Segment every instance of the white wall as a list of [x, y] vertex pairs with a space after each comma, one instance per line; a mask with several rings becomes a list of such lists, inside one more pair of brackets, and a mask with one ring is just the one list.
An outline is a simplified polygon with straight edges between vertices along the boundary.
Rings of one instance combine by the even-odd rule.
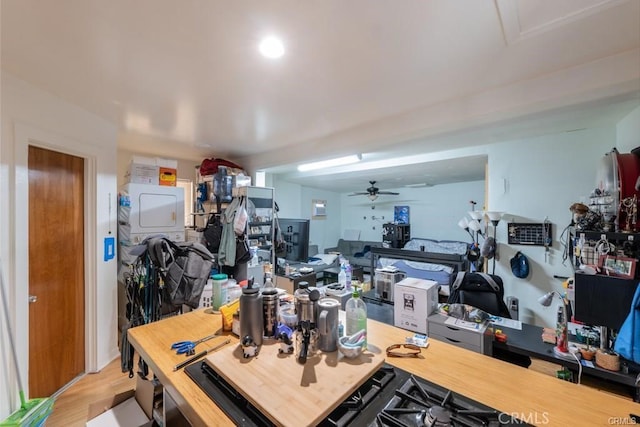
[[[337, 243], [340, 230], [342, 207], [339, 194], [332, 192], [308, 188], [304, 188], [302, 193], [301, 204], [301, 211], [302, 217], [311, 219], [310, 228], [310, 244], [318, 245], [320, 254], [324, 252], [324, 248], [333, 247]], [[324, 200], [328, 203], [326, 210], [327, 214], [324, 219], [312, 219], [312, 200]]]
[[471, 208], [470, 200], [477, 202], [476, 209], [481, 209], [484, 204], [484, 181], [473, 182], [455, 183], [423, 188], [397, 188], [389, 190], [400, 193], [396, 196], [390, 195], [382, 195], [372, 202], [365, 196], [356, 196], [352, 197], [345, 194], [341, 195], [342, 205], [342, 231], [349, 229], [360, 230], [360, 240], [373, 241], [382, 241], [382, 224], [394, 221], [394, 206], [409, 206], [411, 236], [443, 240], [453, 240], [470, 241], [470, 235], [458, 227], [457, 223]]
[[[561, 239], [562, 230], [570, 223], [571, 217], [569, 206], [576, 201], [588, 201], [588, 196], [596, 186], [596, 169], [601, 157], [616, 145], [616, 128], [609, 127], [551, 135], [535, 138], [512, 141], [488, 146], [489, 163], [488, 174], [488, 208], [509, 213], [498, 226], [497, 235], [500, 259], [495, 272], [504, 279], [506, 295], [515, 295], [520, 299], [520, 320], [546, 326], [555, 326], [555, 307], [545, 308], [537, 303], [537, 298], [550, 290], [562, 291], [562, 281], [552, 276], [571, 276], [573, 272], [569, 262], [563, 263], [564, 248]], [[547, 216], [553, 225], [553, 243], [547, 261], [543, 247], [507, 245], [507, 225], [508, 221], [542, 223]], [[518, 279], [511, 272], [508, 261], [517, 251], [521, 251], [529, 258], [531, 273], [527, 279]]]
[[636, 148], [640, 147], [640, 106], [639, 106], [620, 121], [617, 125], [617, 142], [616, 146], [621, 153], [627, 153]]
[[[338, 193], [326, 191], [305, 187], [282, 180], [275, 176], [271, 175], [269, 179], [275, 189], [275, 199], [280, 209], [279, 218], [293, 218], [310, 219], [310, 244], [318, 245], [319, 252], [323, 252], [325, 247], [332, 247], [336, 244], [341, 232], [341, 199]], [[312, 219], [312, 208], [311, 204], [314, 199], [327, 200], [327, 215], [325, 219]]]
[[302, 196], [302, 186], [278, 179], [275, 175], [272, 179], [272, 184], [275, 189], [275, 194], [274, 198], [278, 205], [279, 209], [278, 216], [281, 218], [309, 218], [302, 216], [301, 204]]
[[[116, 307], [116, 260], [103, 261], [103, 237], [116, 226], [116, 127], [91, 114], [3, 72], [1, 78], [2, 89], [1, 94], [2, 125], [0, 151], [0, 205], [0, 256], [16, 343], [16, 350], [19, 355], [21, 376], [26, 388], [28, 381], [28, 338], [29, 334], [28, 299], [28, 176], [27, 153], [29, 143], [85, 158], [87, 196], [85, 221], [86, 229], [87, 331], [86, 370], [100, 370], [118, 355]], [[15, 409], [18, 398], [8, 339], [3, 324], [0, 343], [2, 362], [0, 369], [0, 382], [3, 386], [0, 402], [0, 418], [4, 418]], [[112, 209], [109, 214], [109, 203]]]
[[[332, 247], [337, 243], [340, 236], [341, 213], [342, 209], [339, 194], [329, 191], [319, 190], [284, 181], [275, 176], [271, 176], [271, 181], [275, 191], [275, 199], [280, 209], [278, 216], [282, 218], [299, 218], [312, 220], [309, 227], [309, 245], [317, 245], [320, 253], [324, 252], [324, 248]], [[327, 215], [325, 219], [312, 219], [311, 201], [315, 199], [327, 201]]]

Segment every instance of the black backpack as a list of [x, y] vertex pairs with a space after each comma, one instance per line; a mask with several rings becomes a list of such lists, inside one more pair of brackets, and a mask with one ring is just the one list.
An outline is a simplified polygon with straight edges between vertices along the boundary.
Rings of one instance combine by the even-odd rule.
[[150, 260], [157, 269], [164, 282], [163, 290], [168, 291], [168, 301], [174, 306], [188, 305], [193, 308], [198, 308], [202, 292], [208, 279], [215, 260], [214, 255], [209, 252], [204, 245], [197, 242], [181, 242], [177, 243], [165, 238], [153, 238], [147, 244]]
[[218, 252], [221, 240], [223, 226], [219, 214], [214, 214], [210, 216], [210, 217], [203, 232], [206, 248], [213, 254], [217, 254]]

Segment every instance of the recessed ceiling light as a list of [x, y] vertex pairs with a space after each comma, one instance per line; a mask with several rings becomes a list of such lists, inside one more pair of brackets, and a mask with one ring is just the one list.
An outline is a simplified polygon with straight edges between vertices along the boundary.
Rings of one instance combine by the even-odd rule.
[[276, 37], [271, 36], [265, 38], [260, 42], [259, 49], [262, 55], [269, 58], [277, 58], [281, 57], [284, 53], [284, 47], [282, 41]]

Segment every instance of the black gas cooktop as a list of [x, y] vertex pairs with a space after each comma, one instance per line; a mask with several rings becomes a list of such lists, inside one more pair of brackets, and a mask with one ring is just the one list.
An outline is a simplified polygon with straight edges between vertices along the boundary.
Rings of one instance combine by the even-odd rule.
[[[395, 427], [418, 426], [523, 426], [530, 425], [480, 403], [448, 390], [425, 379], [417, 377], [406, 371], [385, 364], [318, 425], [323, 426], [386, 426]], [[207, 364], [202, 362], [189, 366], [185, 370], [189, 377], [239, 426], [270, 426], [274, 425], [265, 415], [261, 413]]]

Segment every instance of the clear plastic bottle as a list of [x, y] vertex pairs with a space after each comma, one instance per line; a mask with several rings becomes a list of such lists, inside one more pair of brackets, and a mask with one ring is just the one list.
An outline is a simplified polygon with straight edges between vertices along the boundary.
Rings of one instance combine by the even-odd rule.
[[340, 271], [338, 277], [338, 282], [342, 287], [346, 289], [347, 283], [347, 279], [345, 266], [343, 263], [340, 268]]
[[359, 295], [358, 289], [354, 289], [352, 296], [345, 304], [346, 319], [345, 332], [345, 336], [351, 336], [362, 330], [365, 332], [365, 342], [364, 347], [366, 350], [367, 342], [366, 336], [367, 326], [367, 309], [366, 304]]
[[345, 284], [345, 288], [348, 292], [352, 290], [352, 266], [347, 262], [345, 266], [345, 271], [346, 277]]

